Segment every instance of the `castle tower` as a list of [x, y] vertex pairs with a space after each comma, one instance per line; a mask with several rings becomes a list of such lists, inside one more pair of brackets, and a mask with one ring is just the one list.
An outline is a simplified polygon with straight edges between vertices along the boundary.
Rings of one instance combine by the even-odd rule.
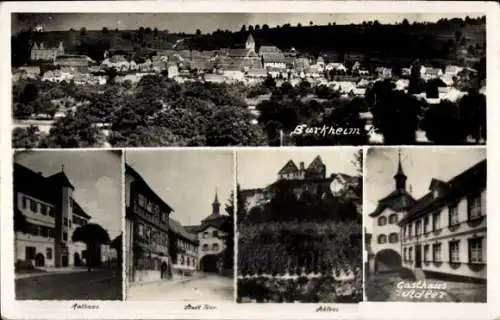
[[212, 215], [219, 216], [220, 214], [220, 204], [218, 200], [218, 198], [217, 189], [216, 189], [214, 201], [212, 204], [212, 210], [213, 208]]
[[403, 171], [401, 161], [401, 150], [399, 150], [398, 153], [398, 167], [397, 172], [394, 177], [396, 190], [403, 191], [407, 190], [406, 189], [406, 182], [407, 178]]
[[246, 41], [245, 46], [246, 49], [249, 49], [255, 52], [255, 41], [252, 35], [250, 33]]

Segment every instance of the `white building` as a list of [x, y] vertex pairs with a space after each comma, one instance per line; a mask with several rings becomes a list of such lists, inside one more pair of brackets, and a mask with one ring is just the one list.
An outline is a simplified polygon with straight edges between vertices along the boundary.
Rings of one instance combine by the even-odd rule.
[[14, 197], [15, 201], [14, 208], [16, 216], [23, 215], [27, 224], [21, 229], [15, 229], [15, 261], [24, 261], [38, 267], [66, 267], [83, 265], [86, 245], [82, 243], [75, 243], [70, 239], [75, 229], [82, 225], [87, 224], [91, 217], [87, 215], [73, 198], [74, 187], [63, 171], [47, 177], [33, 171], [15, 162], [14, 167]]
[[486, 279], [486, 248], [487, 244], [486, 227], [486, 159], [475, 165], [446, 182], [436, 179], [431, 180], [428, 193], [417, 201], [410, 209], [408, 213], [400, 222], [402, 233], [401, 245], [402, 249], [403, 267], [414, 271], [420, 269], [427, 275], [439, 274], [449, 278], [463, 278]]

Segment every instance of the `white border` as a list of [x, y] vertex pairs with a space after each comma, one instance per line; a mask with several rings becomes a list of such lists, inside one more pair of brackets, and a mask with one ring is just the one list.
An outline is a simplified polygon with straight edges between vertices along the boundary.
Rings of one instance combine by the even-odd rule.
[[134, 2], [128, 1], [104, 2], [16, 2], [0, 4], [0, 32], [4, 49], [10, 44], [10, 12], [219, 12], [230, 12], [349, 13], [405, 13], [414, 12], [479, 13], [487, 15], [487, 49], [488, 161], [488, 189], [493, 191], [487, 199], [489, 213], [488, 240], [488, 304], [428, 303], [372, 303], [366, 302], [355, 305], [341, 305], [339, 313], [315, 313], [316, 304], [253, 304], [219, 303], [215, 311], [200, 312], [184, 311], [184, 303], [108, 302], [87, 302], [99, 305], [99, 310], [73, 311], [71, 307], [74, 302], [30, 302], [14, 301], [13, 260], [13, 233], [12, 206], [12, 167], [10, 106], [11, 100], [10, 50], [0, 50], [0, 97], [3, 103], [0, 110], [1, 150], [0, 172], [2, 213], [1, 220], [2, 281], [1, 296], [2, 317], [16, 319], [72, 319], [91, 318], [114, 319], [166, 319], [301, 319], [361, 318], [372, 319], [493, 319], [500, 316], [500, 312], [494, 302], [500, 298], [500, 277], [497, 272], [500, 268], [500, 257], [495, 253], [500, 231], [500, 218], [495, 212], [495, 192], [500, 176], [494, 165], [500, 162], [500, 151], [495, 148], [500, 134], [495, 122], [500, 119], [499, 114], [500, 101], [499, 90], [499, 36], [500, 24], [499, 5], [493, 2], [438, 2], [336, 1], [284, 2], [270, 1], [187, 1], [183, 2], [175, 1], [146, 1]]

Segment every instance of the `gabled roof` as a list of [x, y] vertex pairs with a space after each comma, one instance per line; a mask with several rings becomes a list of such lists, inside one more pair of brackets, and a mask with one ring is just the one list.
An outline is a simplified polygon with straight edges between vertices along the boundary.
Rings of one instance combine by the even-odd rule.
[[217, 229], [221, 229], [222, 226], [230, 217], [226, 215], [220, 215], [215, 219], [207, 219], [203, 220], [201, 225], [200, 226], [197, 231], [200, 232], [204, 230], [209, 227], [213, 227]]
[[480, 190], [486, 186], [486, 176], [487, 164], [485, 159], [476, 164], [448, 181], [447, 183], [434, 178], [430, 185], [434, 187], [438, 185], [445, 188], [441, 189], [437, 197], [434, 196], [433, 192], [429, 192], [418, 200], [416, 202], [410, 209], [408, 213], [404, 218], [400, 220], [400, 223], [410, 220], [412, 220], [429, 211], [442, 205], [443, 201], [449, 200], [453, 201], [457, 198], [465, 195], [472, 190]]
[[261, 46], [259, 49], [259, 55], [261, 55], [267, 53], [282, 53], [282, 52], [278, 47], [274, 46]]
[[310, 170], [318, 167], [319, 166], [324, 166], [324, 164], [320, 156], [319, 155], [314, 158], [314, 159], [309, 165], [307, 168], [307, 170]]
[[154, 198], [158, 203], [162, 209], [163, 210], [167, 211], [167, 213], [170, 213], [174, 211], [161, 197], [156, 194], [138, 172], [129, 165], [125, 163], [126, 173], [132, 176], [135, 180], [135, 181], [141, 185], [143, 191], [144, 191]]
[[59, 172], [46, 178], [48, 182], [52, 184], [53, 185], [68, 187], [69, 187], [74, 190], [75, 189], [73, 185], [71, 183], [66, 174], [62, 171], [60, 172]]
[[291, 160], [290, 159], [278, 173], [279, 174], [284, 174], [295, 173], [299, 171], [299, 170], [295, 163]]
[[369, 216], [371, 217], [375, 217], [379, 215], [387, 208], [389, 208], [397, 212], [402, 211], [406, 209], [415, 203], [415, 199], [405, 190], [395, 190], [379, 201], [377, 207]]
[[193, 234], [188, 232], [178, 221], [172, 218], [169, 218], [169, 230], [179, 236], [185, 239], [190, 241], [195, 242], [197, 239], [196, 235]]

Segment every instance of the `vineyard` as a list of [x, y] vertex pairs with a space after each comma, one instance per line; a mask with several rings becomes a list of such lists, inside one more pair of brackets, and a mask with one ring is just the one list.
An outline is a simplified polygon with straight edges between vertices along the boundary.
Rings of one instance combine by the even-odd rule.
[[312, 302], [318, 301], [325, 302], [354, 302], [362, 299], [362, 247], [361, 224], [355, 221], [345, 222], [317, 223], [313, 222], [271, 222], [249, 225], [242, 225], [239, 230], [238, 245], [238, 298], [245, 298], [262, 302], [266, 301], [283, 302], [291, 301]]

